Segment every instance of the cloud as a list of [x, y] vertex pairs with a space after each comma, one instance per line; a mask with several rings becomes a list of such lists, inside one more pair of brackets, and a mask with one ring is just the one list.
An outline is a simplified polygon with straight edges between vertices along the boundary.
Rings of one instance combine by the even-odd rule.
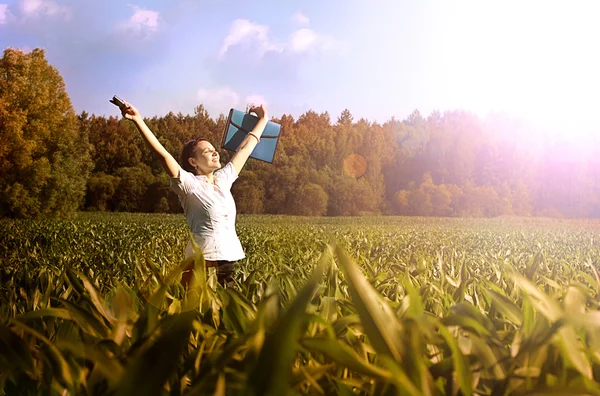
[[228, 34], [223, 41], [219, 54], [219, 58], [223, 58], [230, 48], [238, 45], [249, 46], [253, 44], [256, 46], [260, 57], [261, 57], [267, 52], [272, 51], [281, 52], [282, 47], [276, 44], [270, 39], [268, 26], [264, 25], [260, 25], [244, 19], [237, 19], [232, 24]]
[[268, 103], [264, 97], [261, 95], [254, 94], [247, 96], [245, 99], [246, 103], [251, 104], [259, 105], [262, 104], [266, 106]]
[[158, 31], [161, 19], [159, 11], [154, 11], [136, 6], [132, 5], [134, 12], [127, 22], [120, 24], [117, 29], [122, 32], [140, 37], [146, 37], [151, 35]]
[[226, 114], [230, 108], [236, 108], [240, 110], [244, 110], [246, 105], [253, 104], [257, 105], [262, 104], [266, 105], [268, 104], [263, 95], [257, 94], [251, 94], [244, 97], [229, 86], [218, 86], [220, 87], [208, 88], [200, 88], [197, 93], [196, 97], [199, 103], [203, 104], [207, 111], [213, 116], [222, 113]]
[[8, 4], [0, 4], [0, 24], [4, 24], [7, 23], [10, 17], [10, 11], [8, 8]]
[[66, 18], [70, 18], [71, 14], [70, 8], [59, 4], [51, 0], [22, 0], [20, 3], [20, 7], [24, 17], [57, 16], [62, 16]]
[[299, 10], [293, 16], [292, 14], [291, 21], [296, 24], [303, 26], [308, 25], [310, 21], [308, 17], [305, 15]]
[[228, 86], [221, 86], [223, 87], [211, 88], [213, 89], [205, 88], [198, 89], [197, 98], [200, 103], [204, 105], [204, 106], [210, 114], [217, 114], [224, 113], [231, 108], [234, 107], [234, 108], [240, 104], [240, 95]]
[[0, 4], [0, 24], [15, 23], [21, 25], [33, 21], [42, 17], [60, 17], [64, 19], [70, 19], [72, 15], [72, 10], [68, 7], [51, 0], [20, 0], [12, 5], [6, 4]]
[[[204, 69], [208, 74], [208, 80], [216, 84], [223, 84], [238, 90], [242, 87], [246, 93], [259, 92], [271, 92], [275, 90], [285, 90], [291, 92], [301, 91], [306, 81], [302, 72], [304, 65], [312, 61], [321, 62], [326, 62], [332, 59], [320, 59], [322, 55], [338, 55], [346, 52], [345, 43], [309, 28], [293, 29], [278, 36], [267, 27], [248, 20], [238, 19], [232, 23], [226, 36], [221, 42], [220, 51], [204, 61]], [[308, 67], [309, 75], [312, 69]]]
[[245, 19], [237, 19], [232, 24], [228, 34], [223, 41], [219, 54], [219, 59], [223, 60], [228, 52], [233, 48], [238, 46], [244, 49], [250, 48], [256, 50], [256, 54], [260, 59], [270, 52], [279, 53], [298, 54], [319, 51], [329, 51], [336, 47], [336, 40], [331, 37], [318, 33], [310, 28], [304, 28], [294, 31], [284, 43], [278, 43], [271, 37], [268, 26], [257, 24]]
[[288, 41], [288, 47], [291, 52], [296, 53], [303, 53], [316, 50], [329, 51], [335, 47], [335, 40], [328, 36], [319, 34], [312, 29], [304, 28], [296, 31], [291, 34]]

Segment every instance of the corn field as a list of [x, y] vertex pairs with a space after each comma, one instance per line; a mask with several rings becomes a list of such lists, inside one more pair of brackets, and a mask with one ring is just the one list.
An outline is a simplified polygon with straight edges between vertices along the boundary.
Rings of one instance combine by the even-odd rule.
[[0, 394], [37, 395], [332, 395], [440, 395], [579, 394], [600, 395], [600, 222], [509, 219], [343, 218], [312, 218], [265, 216], [239, 216], [237, 228], [247, 256], [237, 264], [234, 287], [221, 288], [212, 269], [206, 272], [201, 254], [196, 261], [196, 277], [187, 291], [179, 283], [185, 247], [190, 237], [182, 215], [82, 214], [70, 221], [0, 220]]

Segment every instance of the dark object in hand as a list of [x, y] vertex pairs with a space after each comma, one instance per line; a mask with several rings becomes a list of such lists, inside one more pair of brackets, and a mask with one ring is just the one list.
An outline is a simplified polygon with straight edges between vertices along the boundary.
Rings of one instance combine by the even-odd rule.
[[116, 95], [108, 102], [110, 102], [117, 106], [122, 110], [126, 108], [126, 106], [124, 102], [118, 97]]

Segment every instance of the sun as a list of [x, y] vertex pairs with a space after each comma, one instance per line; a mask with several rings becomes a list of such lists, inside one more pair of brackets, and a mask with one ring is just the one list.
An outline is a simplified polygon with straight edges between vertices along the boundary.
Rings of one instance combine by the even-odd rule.
[[456, 108], [469, 109], [481, 115], [485, 115], [491, 112], [503, 112], [529, 121], [545, 131], [549, 136], [577, 141], [586, 141], [598, 135], [596, 116], [600, 86], [600, 53], [595, 42], [600, 35], [600, 25], [595, 18], [600, 12], [600, 2], [574, 4], [570, 2], [533, 2], [495, 3], [479, 2], [455, 7], [447, 22], [438, 32], [443, 41], [441, 60], [445, 68], [441, 81], [442, 86], [440, 94], [445, 95]]

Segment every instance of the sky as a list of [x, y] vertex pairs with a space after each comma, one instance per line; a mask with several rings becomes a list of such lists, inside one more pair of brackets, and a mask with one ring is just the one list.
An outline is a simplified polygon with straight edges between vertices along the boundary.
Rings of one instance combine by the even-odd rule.
[[118, 109], [107, 101], [115, 94], [135, 105], [144, 116], [164, 115], [170, 111], [191, 114], [201, 102], [213, 118], [234, 108], [244, 110], [247, 103], [266, 103], [271, 116], [290, 114], [297, 117], [307, 111], [328, 112], [334, 122], [342, 111], [348, 108], [356, 120], [362, 118], [383, 123], [392, 117], [403, 119], [416, 109], [426, 116], [433, 111], [466, 110], [482, 116], [501, 113], [529, 121], [558, 136], [600, 136], [597, 108], [600, 103], [600, 2], [596, 0], [561, 1], [507, 0], [499, 2], [467, 0], [371, 1], [337, 0], [320, 1], [140, 0], [0, 0], [0, 46], [24, 49], [45, 48], [47, 60], [61, 72], [75, 111], [118, 116]]

